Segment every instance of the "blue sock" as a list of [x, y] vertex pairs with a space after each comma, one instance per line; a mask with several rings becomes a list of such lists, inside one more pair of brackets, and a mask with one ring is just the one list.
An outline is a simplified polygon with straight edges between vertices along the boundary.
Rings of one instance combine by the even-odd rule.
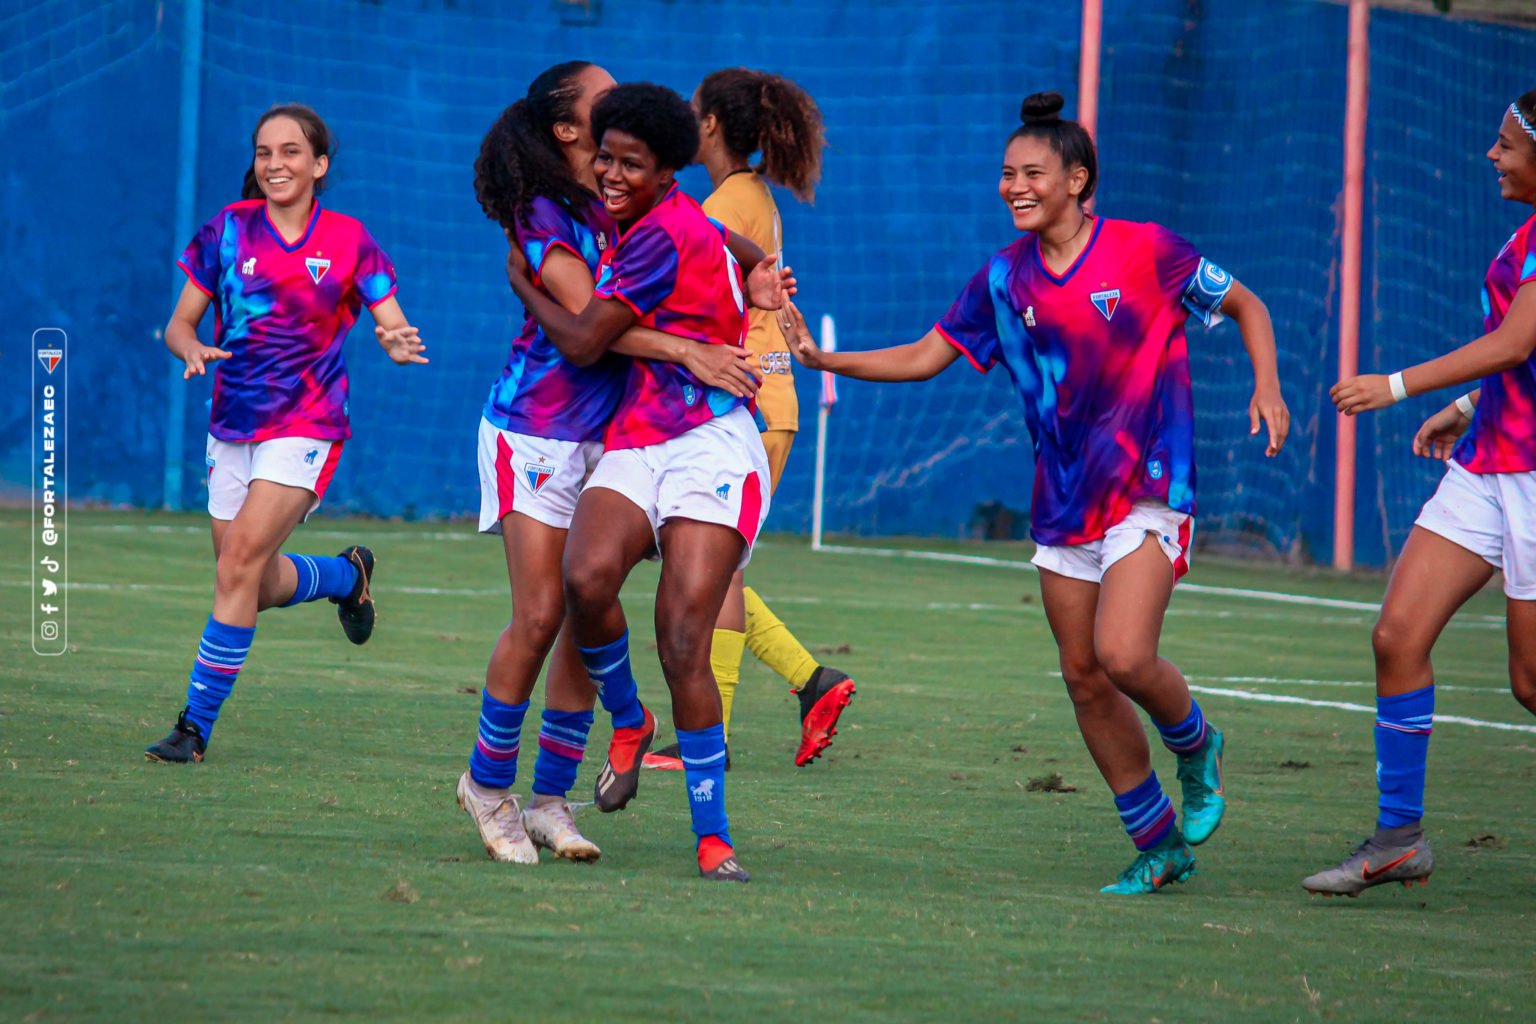
[[545, 709], [542, 714], [542, 724], [538, 739], [539, 749], [535, 763], [532, 793], [564, 797], [574, 785], [594, 716], [591, 711], [569, 712]]
[[1378, 714], [1374, 731], [1377, 760], [1377, 780], [1380, 793], [1378, 828], [1393, 828], [1419, 822], [1422, 818], [1428, 744], [1433, 722], [1434, 690], [1432, 686], [1396, 696], [1377, 698]]
[[700, 838], [717, 834], [726, 844], [731, 845], [725, 806], [725, 741], [723, 725], [717, 724], [701, 730], [676, 730], [689, 796], [693, 831]]
[[198, 726], [205, 742], [209, 740], [223, 703], [229, 696], [251, 647], [256, 627], [238, 627], [219, 622], [210, 614], [200, 641], [199, 650], [191, 671], [187, 695], [187, 718]]
[[529, 705], [527, 701], [515, 705], [503, 703], [484, 690], [476, 744], [469, 758], [469, 769], [472, 779], [481, 786], [494, 789], [504, 789], [510, 787], [516, 779], [520, 739], [524, 718]]
[[282, 607], [287, 607], [324, 598], [342, 598], [349, 595], [356, 583], [357, 568], [347, 558], [292, 554], [282, 555], [295, 566], [298, 578], [294, 594]]
[[1138, 850], [1145, 851], [1161, 843], [1174, 828], [1175, 816], [1172, 805], [1153, 771], [1147, 779], [1129, 792], [1114, 796], [1114, 802], [1127, 832]]
[[1181, 722], [1172, 726], [1165, 726], [1154, 721], [1166, 748], [1178, 755], [1187, 755], [1199, 750], [1206, 740], [1207, 731], [1205, 718], [1197, 702], [1192, 699], [1192, 706], [1189, 715]]
[[581, 659], [598, 692], [602, 706], [610, 713], [614, 728], [638, 728], [644, 723], [644, 711], [638, 697], [637, 686], [631, 669], [627, 629], [619, 638], [607, 644], [593, 648], [578, 647]]

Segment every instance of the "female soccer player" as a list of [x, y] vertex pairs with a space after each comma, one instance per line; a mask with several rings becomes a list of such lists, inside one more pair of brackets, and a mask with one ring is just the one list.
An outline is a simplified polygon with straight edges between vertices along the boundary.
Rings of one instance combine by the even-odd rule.
[[[657, 642], [685, 767], [699, 871], [705, 878], [743, 882], [749, 878], [734, 856], [725, 810], [724, 745], [719, 692], [709, 666], [709, 635], [734, 572], [745, 564], [768, 507], [769, 475], [766, 455], [744, 398], [705, 384], [685, 367], [644, 358], [632, 360], [625, 392], [605, 434], [606, 450], [577, 504], [563, 564], [573, 638], [616, 728], [595, 792], [599, 809], [616, 811], [633, 797], [643, 756], [655, 732], [655, 718], [639, 701], [629, 659], [627, 626], [617, 598], [623, 581], [640, 560], [658, 549], [663, 562], [655, 612]], [[575, 363], [590, 363], [634, 323], [660, 327], [706, 346], [741, 346], [747, 300], [738, 263], [727, 246], [731, 236], [676, 187], [675, 172], [691, 162], [698, 149], [698, 126], [688, 105], [669, 88], [627, 83], [606, 94], [592, 110], [593, 135], [600, 141], [595, 164], [604, 205], [620, 226], [620, 239], [607, 253], [592, 301], [576, 316], [550, 300], [530, 281], [514, 275], [514, 289], [558, 349]], [[784, 292], [771, 255], [754, 268], [750, 288], [756, 305], [777, 306]]]
[[[1044, 604], [1082, 735], [1139, 854], [1105, 893], [1149, 893], [1193, 873], [1191, 845], [1207, 840], [1223, 817], [1222, 734], [1206, 722], [1178, 668], [1157, 655], [1161, 626], [1173, 586], [1187, 568], [1194, 510], [1192, 401], [1184, 323], [1190, 312], [1209, 326], [1224, 312], [1237, 322], [1253, 365], [1256, 386], [1249, 410], [1253, 434], [1268, 423], [1268, 455], [1279, 453], [1290, 419], [1279, 388], [1272, 326], [1263, 302], [1163, 226], [1096, 218], [1083, 210], [1098, 177], [1093, 142], [1078, 123], [1060, 119], [1062, 96], [1046, 92], [1024, 100], [1022, 120], [1006, 145], [999, 191], [1023, 237], [996, 255], [977, 273], [934, 329], [913, 344], [874, 351], [822, 353], [792, 305], [779, 317], [805, 365], [871, 381], [930, 379], [962, 355], [981, 372], [1002, 361], [1022, 401], [1036, 456], [1032, 528]], [[1178, 762], [1184, 813], [1182, 834], [1152, 765], [1137, 706], [1146, 710]]]
[[[696, 160], [707, 169], [714, 191], [701, 205], [706, 214], [782, 259], [781, 221], [767, 181], [786, 187], [802, 202], [813, 202], [824, 140], [820, 113], [813, 99], [794, 83], [774, 74], [736, 67], [711, 73], [698, 87], [691, 103], [699, 119], [700, 145]], [[711, 664], [721, 696], [727, 739], [744, 646], [782, 677], [799, 697], [801, 733], [795, 764], [811, 764], [831, 742], [839, 717], [854, 693], [855, 683], [844, 672], [820, 665], [738, 573], [734, 576], [712, 639]], [[766, 428], [761, 436], [769, 459], [772, 488], [776, 489], [798, 429], [798, 406], [787, 345], [771, 311], [751, 310], [745, 347], [755, 354], [764, 379], [756, 400]], [[646, 756], [647, 767], [675, 769], [682, 767], [675, 744]], [[761, 153], [761, 162], [754, 168], [750, 157]]]
[[[1339, 865], [1306, 878], [1302, 885], [1312, 893], [1357, 895], [1368, 887], [1393, 882], [1427, 884], [1434, 858], [1422, 828], [1426, 760], [1434, 708], [1433, 645], [1453, 614], [1500, 569], [1504, 571], [1511, 688], [1519, 703], [1536, 713], [1536, 354], [1536, 221], [1532, 215], [1501, 248], [1487, 271], [1482, 296], [1485, 335], [1449, 354], [1390, 375], [1363, 375], [1339, 381], [1330, 392], [1338, 408], [1347, 415], [1383, 408], [1408, 396], [1478, 380], [1481, 386], [1425, 420], [1412, 442], [1415, 454], [1448, 461], [1447, 471], [1434, 496], [1425, 504], [1394, 568], [1372, 638], [1376, 667], [1378, 713], [1375, 731], [1379, 814], [1375, 832]], [[1536, 205], [1536, 93], [1533, 89], [1509, 106], [1487, 156], [1498, 172], [1501, 197], [1527, 206]]]
[[[361, 645], [371, 636], [375, 614], [369, 588], [375, 560], [368, 548], [353, 544], [336, 557], [277, 554], [289, 535], [321, 502], [349, 433], [343, 340], [364, 304], [373, 314], [377, 339], [396, 364], [427, 363], [417, 329], [409, 325], [397, 302], [394, 267], [359, 220], [322, 208], [317, 200], [330, 164], [332, 140], [324, 121], [308, 106], [287, 103], [264, 112], [253, 134], [254, 156], [239, 200], [201, 228], [177, 263], [188, 277], [164, 336], [167, 348], [187, 365], [183, 379], [206, 374], [208, 363], [223, 362], [216, 375], [207, 452], [209, 507], [217, 569], [214, 603], [192, 668], [186, 704], [170, 734], [146, 750], [147, 760], [165, 762], [201, 762], [218, 715], [251, 648], [258, 611], [328, 598], [336, 605], [347, 639]], [[200, 344], [196, 325], [216, 300], [215, 347]]]
[[[496, 642], [487, 668], [476, 741], [457, 789], [458, 804], [472, 817], [487, 851], [495, 860], [538, 863], [537, 845], [571, 860], [594, 861], [601, 851], [577, 830], [565, 797], [575, 780], [590, 729], [595, 693], [569, 636], [559, 645], [548, 683], [529, 809], [524, 813], [510, 788], [516, 779], [519, 740], [532, 689], [565, 617], [560, 564], [578, 493], [602, 452], [601, 436], [622, 394], [629, 365], [612, 355], [582, 367], [564, 359], [530, 316], [512, 346], [509, 359], [485, 403], [479, 433], [482, 532], [502, 534], [515, 614]], [[508, 108], [485, 136], [476, 166], [476, 192], [486, 216], [499, 222], [530, 269], [537, 288], [574, 312], [589, 302], [601, 253], [618, 238], [617, 226], [596, 197], [592, 163], [596, 148], [588, 123], [593, 102], [615, 84], [611, 74], [587, 61], [572, 61], [549, 68], [532, 82], [525, 97]], [[641, 352], [663, 359], [693, 359], [693, 373], [745, 394], [755, 385], [742, 360], [722, 349], [636, 327], [614, 346], [615, 351]]]

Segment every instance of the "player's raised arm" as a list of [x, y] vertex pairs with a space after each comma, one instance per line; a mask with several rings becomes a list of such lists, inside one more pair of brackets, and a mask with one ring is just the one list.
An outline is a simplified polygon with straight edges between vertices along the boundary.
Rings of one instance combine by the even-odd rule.
[[1266, 306], [1260, 298], [1239, 282], [1234, 280], [1219, 309], [1237, 324], [1253, 367], [1255, 386], [1249, 406], [1250, 434], [1257, 435], [1262, 421], [1268, 428], [1267, 456], [1276, 456], [1283, 446], [1289, 433], [1290, 415], [1280, 389], [1274, 331], [1272, 321]]
[[164, 342], [168, 350], [178, 359], [185, 363], [184, 380], [194, 375], [205, 375], [206, 362], [229, 359], [231, 352], [219, 348], [203, 345], [197, 336], [197, 327], [210, 304], [210, 297], [190, 280], [185, 283], [176, 307], [164, 331]]
[[909, 344], [873, 350], [849, 352], [827, 352], [821, 349], [811, 336], [803, 316], [793, 302], [786, 302], [778, 313], [778, 322], [796, 359], [810, 369], [823, 370], [852, 378], [878, 382], [911, 382], [931, 379], [955, 361], [961, 353], [936, 328]]
[[1479, 380], [1515, 368], [1526, 362], [1536, 350], [1536, 288], [1522, 286], [1518, 289], [1502, 321], [1483, 336], [1447, 354], [1390, 375], [1370, 374], [1342, 379], [1331, 389], [1330, 394], [1339, 410], [1347, 415], [1384, 408], [1409, 396]]
[[564, 358], [578, 366], [587, 366], [597, 361], [619, 336], [636, 324], [638, 317], [623, 301], [612, 299], [593, 299], [578, 314], [574, 314], [547, 296], [523, 273], [514, 272], [514, 264], [526, 265], [514, 247], [509, 265], [509, 282], [513, 290]]

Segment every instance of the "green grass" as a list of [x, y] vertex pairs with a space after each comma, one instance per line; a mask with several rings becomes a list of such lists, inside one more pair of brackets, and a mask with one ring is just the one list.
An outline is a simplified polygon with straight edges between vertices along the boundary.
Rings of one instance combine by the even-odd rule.
[[[706, 885], [695, 877], [681, 776], [649, 772], [628, 812], [580, 817], [605, 854], [595, 867], [548, 862], [534, 869], [489, 863], [452, 794], [472, 739], [485, 656], [509, 610], [499, 546], [469, 528], [316, 520], [291, 547], [329, 554], [355, 536], [380, 554], [380, 630], [363, 649], [345, 643], [329, 604], [269, 613], [203, 766], [147, 765], [139, 752], [172, 721], [211, 594], [212, 568], [203, 518], [77, 511], [70, 516], [72, 580], [70, 607], [71, 654], [46, 660], [29, 652], [27, 513], [0, 512], [0, 975], [0, 1020], [684, 1020], [1443, 1021], [1530, 1018], [1536, 826], [1524, 814], [1536, 773], [1536, 735], [1445, 724], [1435, 731], [1428, 798], [1439, 867], [1428, 889], [1377, 888], [1356, 901], [1308, 898], [1298, 879], [1345, 854], [1374, 820], [1369, 714], [1202, 696], [1228, 737], [1229, 815], [1189, 884], [1143, 899], [1099, 896], [1132, 853], [1075, 729], [1031, 574], [1003, 569], [811, 553], [796, 541], [770, 539], [751, 569], [755, 586], [808, 643], [859, 679], [859, 694], [829, 755], [807, 770], [792, 767], [797, 707], [780, 681], [749, 660], [738, 699], [728, 791], [733, 831], [751, 886]], [[1369, 613], [1184, 592], [1176, 596], [1163, 650], [1200, 684], [1370, 705], [1369, 687], [1216, 682], [1233, 676], [1356, 682], [1370, 679]], [[1439, 657], [1442, 713], [1529, 724], [1507, 693], [1501, 597], [1481, 594], [1443, 637]], [[1203, 561], [1192, 582], [1375, 601], [1382, 582]], [[626, 595], [637, 637], [647, 634], [655, 569], [643, 565]], [[643, 696], [666, 708], [653, 653], [637, 642]], [[607, 738], [599, 726], [577, 790], [585, 799]], [[1027, 792], [1027, 780], [1056, 771], [1077, 793]], [[530, 714], [520, 789], [531, 775], [537, 717]], [[1172, 757], [1159, 750], [1154, 763], [1172, 784]]]

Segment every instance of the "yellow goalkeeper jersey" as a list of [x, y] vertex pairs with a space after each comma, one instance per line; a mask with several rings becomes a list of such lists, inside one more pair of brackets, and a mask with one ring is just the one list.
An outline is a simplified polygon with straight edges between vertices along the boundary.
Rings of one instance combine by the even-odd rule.
[[[766, 253], [778, 255], [782, 266], [781, 231], [779, 214], [770, 190], [758, 174], [749, 170], [730, 174], [702, 204], [705, 213], [738, 234], [751, 240]], [[758, 405], [768, 430], [797, 431], [799, 406], [791, 373], [793, 359], [772, 311], [750, 309], [746, 347], [756, 354], [763, 373], [763, 380], [758, 396]]]

